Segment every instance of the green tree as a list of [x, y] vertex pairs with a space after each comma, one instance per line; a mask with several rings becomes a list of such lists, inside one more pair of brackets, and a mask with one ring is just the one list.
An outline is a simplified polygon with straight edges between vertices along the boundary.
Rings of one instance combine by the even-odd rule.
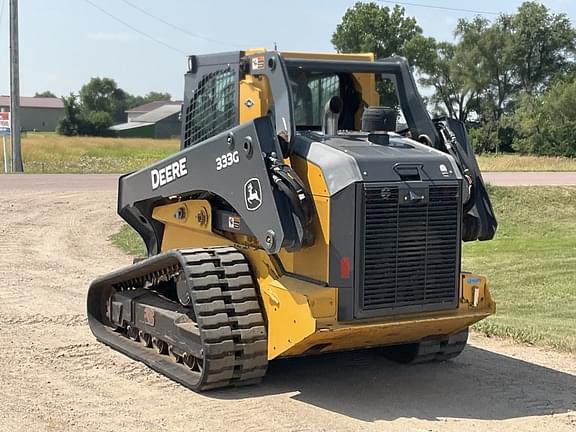
[[79, 96], [83, 111], [87, 113], [92, 112], [107, 112], [111, 117], [114, 122], [120, 122], [125, 121], [126, 117], [125, 111], [128, 109], [128, 95], [125, 91], [118, 87], [116, 82], [112, 79], [108, 78], [93, 78], [80, 89]]
[[429, 97], [428, 101], [436, 112], [463, 121], [467, 121], [471, 112], [477, 110], [479, 91], [463, 73], [461, 63], [463, 55], [461, 45], [445, 42], [435, 43], [433, 58], [420, 68], [423, 75], [419, 80], [420, 84], [434, 89], [434, 93]]
[[498, 122], [510, 106], [515, 89], [514, 82], [514, 66], [512, 52], [512, 43], [509, 36], [511, 30], [507, 19], [500, 18], [493, 24], [483, 18], [477, 17], [471, 21], [461, 19], [458, 23], [455, 34], [459, 39], [459, 54], [458, 61], [461, 65], [463, 77], [467, 82], [468, 86], [479, 94], [476, 113], [480, 122]]
[[77, 96], [71, 93], [68, 97], [62, 97], [64, 105], [64, 115], [58, 125], [56, 130], [60, 135], [71, 136], [75, 136], [79, 134], [79, 129], [81, 129], [81, 111]]
[[516, 83], [519, 89], [530, 94], [542, 93], [556, 75], [566, 70], [572, 62], [576, 47], [576, 32], [566, 14], [552, 14], [544, 5], [531, 1], [522, 4], [515, 15], [502, 18], [508, 20], [511, 30], [510, 39], [512, 46], [512, 56], [515, 67]]
[[[125, 121], [125, 114], [130, 97], [125, 91], [118, 87], [115, 81], [109, 78], [93, 78], [82, 87], [78, 96], [73, 94], [63, 98], [64, 104], [64, 116], [57, 129], [58, 133], [65, 135], [84, 135], [107, 136], [113, 134], [108, 128], [115, 123]], [[156, 98], [163, 98], [170, 95], [152, 92], [145, 97]]]
[[[373, 52], [376, 58], [383, 58], [395, 55], [403, 56], [407, 58], [410, 64], [417, 66], [424, 65], [433, 58], [434, 39], [424, 37], [421, 29], [414, 18], [405, 16], [405, 9], [397, 5], [391, 9], [373, 2], [367, 3], [358, 2], [347, 10], [332, 36], [331, 41], [336, 50], [343, 53], [358, 52]], [[393, 86], [390, 82], [383, 80], [378, 82], [378, 90], [381, 96], [381, 104], [385, 105], [394, 106], [398, 104]]]
[[111, 136], [115, 134], [109, 129], [114, 123], [110, 113], [103, 111], [91, 111], [93, 112], [86, 113], [82, 118], [80, 135], [99, 136]]
[[576, 157], [576, 105], [576, 73], [564, 78], [557, 79], [543, 95], [533, 95], [525, 94], [520, 101], [514, 117], [516, 132], [516, 136], [513, 142], [513, 146], [518, 152], [545, 155], [551, 155]]
[[377, 58], [388, 57], [392, 55], [399, 55], [404, 56], [413, 64], [417, 66], [429, 59], [431, 54], [430, 50], [432, 39], [423, 37], [421, 29], [414, 18], [405, 16], [405, 9], [397, 5], [392, 9], [373, 2], [367, 3], [359, 2], [347, 10], [332, 36], [331, 42], [338, 52], [373, 52]]
[[139, 96], [129, 95], [128, 100], [128, 108], [133, 108], [137, 106], [156, 101], [167, 101], [171, 100], [171, 95], [166, 92], [161, 92], [151, 91], [143, 96]]
[[39, 98], [56, 98], [57, 96], [53, 93], [52, 92], [47, 90], [48, 91], [40, 92], [42, 93], [36, 92], [34, 96], [34, 97]]
[[[458, 72], [453, 69], [449, 75], [453, 78], [459, 72], [459, 80], [465, 90], [476, 96], [469, 100], [473, 103], [465, 113], [472, 114], [475, 122], [470, 134], [478, 151], [511, 151], [516, 132], [513, 119], [516, 108], [523, 94], [536, 95], [545, 91], [553, 77], [565, 74], [573, 64], [576, 34], [565, 14], [551, 14], [545, 6], [532, 1], [523, 3], [515, 14], [499, 16], [493, 23], [481, 17], [470, 20], [460, 19], [454, 33], [457, 38], [453, 58], [447, 58], [459, 67]], [[448, 61], [439, 64], [445, 67], [430, 73], [428, 83], [436, 82], [433, 101], [447, 100], [446, 94], [454, 90], [443, 83]], [[453, 95], [461, 94], [456, 90]]]
[[114, 134], [108, 129], [114, 123], [110, 113], [103, 111], [88, 111], [84, 109], [79, 101], [78, 96], [71, 94], [67, 97], [63, 97], [64, 107], [64, 115], [58, 125], [56, 130], [58, 134], [69, 136], [85, 135], [92, 136], [110, 136]]

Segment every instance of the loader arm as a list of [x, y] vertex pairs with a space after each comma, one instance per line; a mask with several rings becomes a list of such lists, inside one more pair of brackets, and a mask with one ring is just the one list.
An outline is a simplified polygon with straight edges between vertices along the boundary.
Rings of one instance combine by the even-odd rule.
[[282, 153], [271, 119], [264, 116], [234, 128], [179, 152], [144, 169], [121, 177], [119, 181], [118, 213], [143, 236], [149, 255], [157, 254], [160, 249], [163, 225], [152, 218], [152, 212], [155, 207], [175, 200], [200, 197], [226, 203], [225, 209], [240, 216], [242, 223], [268, 253], [273, 254], [284, 248], [288, 250], [298, 250], [311, 240], [309, 219], [311, 215], [309, 199], [304, 190], [297, 191], [299, 184], [287, 184], [295, 180], [286, 174], [290, 169], [276, 158]]

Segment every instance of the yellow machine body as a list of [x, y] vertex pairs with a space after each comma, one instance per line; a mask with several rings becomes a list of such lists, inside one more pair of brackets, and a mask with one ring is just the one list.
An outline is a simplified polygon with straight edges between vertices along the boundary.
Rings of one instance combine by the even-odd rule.
[[[330, 198], [326, 180], [321, 170], [311, 162], [299, 156], [293, 156], [287, 161], [305, 183], [313, 199], [316, 210], [315, 230], [316, 238], [312, 246], [293, 253], [282, 250], [278, 256], [281, 266], [270, 256], [250, 243], [245, 236], [211, 232], [211, 211], [209, 201], [197, 200], [176, 202], [154, 209], [153, 217], [165, 225], [162, 251], [181, 248], [232, 245], [242, 250], [249, 259], [254, 275], [259, 287], [268, 326], [268, 358], [314, 354], [325, 352], [416, 342], [430, 337], [454, 334], [495, 312], [495, 304], [491, 297], [485, 277], [461, 273], [458, 308], [447, 311], [390, 316], [384, 318], [356, 320], [349, 322], [339, 322], [337, 318], [338, 304], [338, 287], [326, 287], [328, 280], [330, 236]], [[246, 76], [239, 84], [240, 123], [265, 115], [269, 110], [272, 99], [269, 84], [264, 77]], [[360, 122], [362, 107], [378, 105], [378, 96], [374, 74], [354, 74], [362, 102], [355, 119]], [[284, 58], [334, 59], [374, 62], [374, 54], [331, 54], [283, 52]], [[309, 278], [310, 282], [284, 275], [283, 270]], [[184, 206], [187, 218], [176, 218], [177, 210]], [[245, 52], [254, 55], [265, 50], [256, 49]], [[243, 104], [249, 98], [253, 104]]]
[[[484, 277], [466, 273], [461, 274], [458, 308], [454, 310], [397, 316], [375, 319], [357, 320], [350, 322], [339, 322], [337, 318], [338, 290], [284, 275], [274, 260], [263, 251], [249, 246], [242, 238], [228, 238], [208, 230], [211, 211], [207, 200], [177, 202], [154, 209], [154, 218], [166, 225], [162, 251], [179, 248], [233, 245], [242, 250], [249, 259], [254, 275], [259, 287], [268, 325], [268, 358], [314, 354], [325, 352], [416, 342], [429, 337], [447, 335], [459, 332], [495, 312], [495, 304], [491, 297]], [[285, 254], [282, 260], [287, 267], [292, 263], [292, 268], [298, 271], [306, 270], [311, 274], [328, 272], [320, 266], [327, 266], [323, 254], [307, 255], [308, 261], [300, 256], [305, 251], [293, 254]], [[175, 217], [183, 206], [188, 216], [182, 219]], [[326, 243], [318, 242], [318, 249]], [[316, 264], [319, 270], [313, 270]]]
[[148, 167], [119, 177], [118, 213], [141, 236], [149, 256], [92, 281], [87, 294], [88, 323], [97, 339], [195, 391], [258, 383], [264, 377], [269, 360], [375, 347], [390, 360], [406, 363], [452, 360], [466, 347], [469, 326], [496, 312], [485, 277], [460, 271], [462, 241], [491, 240], [497, 225], [464, 125], [453, 119], [430, 119], [406, 59], [394, 57], [376, 62], [373, 54], [337, 54], [253, 50], [189, 56], [182, 110], [181, 151]]

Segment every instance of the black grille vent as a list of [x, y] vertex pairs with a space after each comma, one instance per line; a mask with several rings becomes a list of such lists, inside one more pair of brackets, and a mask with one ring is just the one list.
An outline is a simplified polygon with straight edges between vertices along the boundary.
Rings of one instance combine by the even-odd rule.
[[236, 122], [235, 97], [236, 85], [235, 72], [231, 67], [209, 73], [202, 77], [190, 100], [185, 112], [184, 141], [184, 147], [188, 147], [209, 138], [234, 126]]
[[418, 199], [408, 205], [404, 204], [411, 191], [400, 186], [374, 185], [364, 185], [364, 240], [362, 268], [360, 275], [360, 306], [362, 310], [421, 308], [431, 305], [450, 307], [455, 305], [457, 298], [459, 263], [459, 229], [460, 207], [459, 185], [456, 183], [444, 186], [431, 186], [414, 194]]

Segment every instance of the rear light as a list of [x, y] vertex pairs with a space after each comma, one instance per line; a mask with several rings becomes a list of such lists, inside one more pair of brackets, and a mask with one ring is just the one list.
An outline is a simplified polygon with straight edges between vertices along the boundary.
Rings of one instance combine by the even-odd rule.
[[350, 258], [348, 257], [342, 257], [340, 260], [340, 275], [341, 279], [348, 279], [350, 278], [351, 268]]

